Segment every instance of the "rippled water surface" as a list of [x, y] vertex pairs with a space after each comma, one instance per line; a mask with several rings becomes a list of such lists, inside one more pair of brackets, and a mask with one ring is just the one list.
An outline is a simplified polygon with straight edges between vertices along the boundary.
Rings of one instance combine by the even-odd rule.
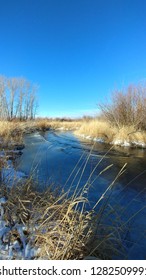
[[[66, 190], [72, 186], [73, 190], [78, 183], [81, 189], [88, 180], [88, 186], [90, 185], [88, 196], [89, 201], [88, 208], [92, 208], [100, 197], [113, 181], [122, 167], [127, 163], [126, 171], [118, 178], [111, 191], [107, 196], [109, 204], [116, 210], [118, 216], [125, 224], [127, 231], [124, 235], [123, 245], [128, 248], [127, 259], [146, 259], [146, 150], [142, 149], [134, 149], [118, 147], [113, 147], [100, 143], [93, 144], [90, 142], [77, 138], [70, 132], [60, 132], [48, 131], [50, 132], [39, 133], [35, 133], [25, 136], [25, 148], [22, 155], [17, 162], [17, 168], [28, 175], [32, 173], [34, 177], [39, 180], [43, 187], [51, 183], [60, 186]], [[107, 169], [110, 165], [111, 167]]]

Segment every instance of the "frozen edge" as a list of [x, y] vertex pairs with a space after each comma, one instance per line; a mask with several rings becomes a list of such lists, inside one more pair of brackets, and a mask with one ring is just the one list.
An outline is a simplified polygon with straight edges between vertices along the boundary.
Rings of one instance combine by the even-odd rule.
[[[146, 148], [146, 143], [145, 143], [141, 141], [131, 141], [131, 142], [124, 140], [118, 139], [116, 139], [111, 142], [109, 144], [117, 146], [128, 147], [135, 147]], [[83, 138], [89, 140], [99, 143], [108, 143], [102, 138], [95, 138], [94, 136], [94, 138], [89, 135], [79, 134], [77, 134], [78, 136]]]

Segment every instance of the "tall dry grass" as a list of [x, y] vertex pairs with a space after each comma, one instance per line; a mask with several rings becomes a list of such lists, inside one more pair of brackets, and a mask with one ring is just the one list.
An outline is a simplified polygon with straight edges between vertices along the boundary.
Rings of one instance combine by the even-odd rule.
[[106, 143], [111, 143], [117, 145], [124, 145], [124, 143], [129, 143], [129, 145], [138, 146], [144, 146], [146, 143], [146, 133], [144, 130], [135, 128], [135, 125], [122, 125], [118, 127], [117, 125], [111, 123], [104, 119], [92, 118], [91, 119], [87, 118], [88, 119], [84, 118], [82, 119], [70, 121], [51, 120], [43, 119], [34, 122], [36, 129], [43, 130], [49, 129], [62, 130], [70, 130], [74, 131], [75, 135], [86, 137], [87, 137], [94, 140], [102, 140]]
[[68, 197], [68, 192], [59, 196], [55, 196], [55, 192], [50, 190], [43, 193], [39, 193], [34, 189], [33, 189], [31, 180], [29, 180], [22, 186], [16, 186], [10, 189], [5, 188], [1, 190], [1, 195], [6, 197], [7, 201], [4, 205], [4, 218], [7, 223], [7, 226], [11, 229], [8, 234], [8, 245], [15, 241], [22, 243], [22, 236], [15, 226], [17, 224], [23, 224], [24, 226], [23, 235], [25, 235], [26, 240], [33, 240], [31, 246], [35, 248], [40, 248], [39, 253], [35, 258], [44, 259], [82, 259], [86, 256], [90, 250], [87, 246], [87, 243], [92, 235], [93, 231], [92, 232], [91, 213], [80, 213], [77, 208], [78, 204], [85, 203], [85, 197]]
[[106, 121], [103, 121], [96, 119], [89, 121], [82, 121], [80, 128], [77, 130], [75, 132], [76, 135], [89, 136], [93, 139], [100, 138], [102, 139], [106, 142], [111, 142], [117, 130], [115, 127], [111, 127]]
[[96, 119], [86, 122], [87, 121], [82, 121], [79, 129], [75, 130], [75, 132], [74, 132], [77, 136], [81, 136], [87, 138], [98, 141], [102, 140], [103, 142], [108, 143], [115, 145], [125, 145], [134, 146], [145, 147], [146, 145], [146, 132], [143, 130], [137, 130], [134, 125], [127, 125], [118, 127], [113, 125], [105, 120], [101, 120]]
[[7, 144], [14, 140], [14, 138], [17, 143], [18, 143], [22, 142], [22, 138], [23, 132], [22, 123], [21, 126], [19, 121], [19, 124], [14, 122], [4, 121], [0, 121], [0, 134], [1, 142], [6, 144], [7, 142]]
[[30, 133], [38, 130], [39, 131], [53, 129], [58, 130], [56, 129], [65, 130], [74, 130], [80, 127], [80, 121], [66, 121], [49, 119], [45, 118], [44, 118], [34, 120], [22, 121], [17, 120], [11, 121], [7, 121], [1, 120], [0, 123], [0, 135], [1, 141], [5, 142], [6, 143], [11, 142], [22, 143], [23, 141], [23, 135], [26, 133]]
[[[26, 246], [28, 242], [31, 242], [31, 246], [39, 249], [36, 259], [53, 259], [57, 260], [78, 259], [83, 259], [88, 256], [92, 255], [98, 258], [103, 258], [107, 259], [112, 258], [112, 255], [124, 255], [124, 248], [122, 247], [121, 236], [123, 229], [122, 223], [119, 227], [120, 218], [117, 214], [117, 208], [114, 215], [114, 210], [110, 203], [108, 198], [115, 182], [124, 171], [125, 165], [115, 179], [103, 193], [91, 210], [86, 211], [86, 205], [89, 203], [88, 198], [88, 193], [93, 182], [92, 176], [97, 167], [95, 167], [84, 186], [80, 189], [80, 181], [85, 171], [85, 167], [90, 157], [90, 153], [85, 160], [84, 165], [80, 171], [80, 179], [74, 190], [73, 194], [70, 193], [71, 189], [66, 192], [63, 191], [59, 192], [55, 189], [50, 187], [45, 191], [41, 193], [37, 191], [34, 181], [30, 178], [24, 181], [19, 181], [10, 188], [1, 182], [0, 197], [6, 197], [6, 203], [3, 205], [4, 209], [4, 218], [10, 231], [7, 234], [7, 240], [8, 246], [14, 242], [20, 243], [23, 251], [23, 246]], [[73, 183], [78, 173], [78, 162], [71, 174]], [[113, 222], [110, 226], [105, 224], [104, 218], [109, 219], [111, 214], [114, 216]], [[111, 167], [109, 166], [100, 172], [99, 176]], [[23, 224], [24, 226], [20, 232], [19, 227], [15, 226]], [[18, 258], [14, 251], [13, 258]], [[99, 165], [101, 161], [97, 164]]]
[[70, 120], [65, 120], [57, 119], [59, 120], [50, 119], [52, 120], [48, 119], [38, 119], [40, 120], [36, 120], [35, 122], [37, 129], [44, 130], [48, 129], [52, 129], [69, 130], [74, 130], [78, 128], [79, 128], [80, 124], [80, 121], [72, 120], [68, 121]]
[[140, 131], [136, 130], [135, 131], [135, 127], [131, 125], [132, 126], [124, 126], [117, 130], [117, 132], [114, 136], [112, 142], [113, 144], [118, 145], [123, 145], [127, 143], [127, 145], [132, 146], [138, 146], [145, 147], [146, 143], [146, 132], [144, 131], [138, 130]]

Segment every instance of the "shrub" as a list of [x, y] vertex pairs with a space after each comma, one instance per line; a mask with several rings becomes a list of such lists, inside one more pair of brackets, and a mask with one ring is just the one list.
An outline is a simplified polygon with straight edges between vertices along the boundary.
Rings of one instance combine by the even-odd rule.
[[119, 128], [123, 126], [134, 126], [135, 130], [141, 129], [145, 129], [146, 127], [146, 87], [143, 85], [137, 84], [139, 85], [131, 85], [126, 88], [122, 90], [115, 90], [112, 94], [110, 102], [100, 104], [99, 106], [105, 119], [106, 119], [115, 126]]

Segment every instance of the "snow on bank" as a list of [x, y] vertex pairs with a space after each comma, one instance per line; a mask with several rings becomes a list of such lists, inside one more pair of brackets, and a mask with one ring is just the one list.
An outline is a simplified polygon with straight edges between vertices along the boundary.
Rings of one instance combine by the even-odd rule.
[[26, 176], [23, 172], [19, 171], [17, 171], [13, 168], [12, 161], [10, 160], [7, 161], [7, 166], [2, 168], [1, 173], [1, 179], [4, 184], [8, 186], [6, 187], [13, 187], [11, 186], [15, 185], [22, 180], [23, 180], [27, 177]]
[[[5, 204], [7, 203], [7, 199], [5, 197], [1, 197], [0, 200], [0, 260], [23, 259], [33, 259], [39, 254], [40, 250], [39, 248], [35, 248], [34, 243], [34, 234], [36, 231], [37, 227], [35, 226], [29, 227], [29, 228], [21, 224], [16, 223], [11, 225], [8, 222], [5, 217]], [[6, 167], [2, 168], [1, 173], [1, 181], [9, 188], [16, 185], [19, 182], [23, 180], [24, 181], [26, 177], [24, 173], [14, 170], [13, 166], [11, 161], [8, 161]]]
[[64, 131], [64, 130], [68, 131], [70, 129], [63, 127], [59, 127], [54, 130], [59, 130]]
[[[108, 144], [114, 145], [126, 147], [135, 147], [146, 148], [146, 143], [145, 143], [141, 141], [129, 141], [118, 139], [116, 139], [114, 140]], [[78, 134], [78, 136], [88, 140], [100, 143], [106, 143], [106, 142], [103, 138], [99, 138], [91, 137], [90, 135]]]
[[129, 142], [125, 140], [116, 140], [118, 139], [114, 140], [109, 144], [120, 146], [127, 147], [135, 147], [146, 148], [146, 144], [144, 142], [140, 141], [129, 141]]
[[66, 131], [70, 131], [79, 129], [79, 127], [58, 127], [56, 128], [55, 129], [55, 130]]
[[[34, 244], [34, 233], [36, 229], [35, 227], [29, 228], [21, 224], [16, 223], [15, 225], [11, 225], [7, 223], [7, 222], [4, 218], [4, 206], [7, 201], [6, 198], [2, 197], [1, 199], [0, 197], [0, 260], [23, 259], [33, 259], [39, 254], [40, 250], [39, 248], [35, 248], [33, 244]], [[27, 231], [29, 234], [29, 239], [26, 233]], [[16, 235], [18, 236], [16, 239]]]
[[[0, 197], [0, 260], [23, 259], [33, 259], [39, 254], [40, 250], [39, 248], [35, 248], [34, 243], [34, 234], [37, 228], [37, 227], [33, 226], [28, 228], [22, 224], [14, 223], [10, 224], [7, 220], [5, 216], [5, 206], [7, 202], [7, 201], [6, 197]], [[14, 168], [11, 160], [6, 160], [5, 152], [4, 151], [0, 151], [0, 158], [3, 163], [3, 168], [2, 166], [0, 174], [1, 176], [0, 180], [7, 188], [11, 188], [13, 186], [26, 179], [26, 175], [23, 172], [17, 171]], [[10, 215], [12, 214], [11, 212]]]
[[146, 148], [146, 143], [145, 143], [141, 141], [137, 142], [139, 141], [132, 141], [132, 145], [139, 147]]
[[113, 141], [109, 143], [112, 145], [114, 145], [126, 147], [131, 147], [131, 146], [130, 142], [129, 142], [125, 140], [124, 141], [120, 140], [113, 140]]
[[83, 137], [82, 138], [96, 142], [105, 143], [104, 139], [102, 138], [95, 138], [94, 136], [94, 138], [88, 135], [80, 134], [75, 134], [79, 136], [79, 137]]

